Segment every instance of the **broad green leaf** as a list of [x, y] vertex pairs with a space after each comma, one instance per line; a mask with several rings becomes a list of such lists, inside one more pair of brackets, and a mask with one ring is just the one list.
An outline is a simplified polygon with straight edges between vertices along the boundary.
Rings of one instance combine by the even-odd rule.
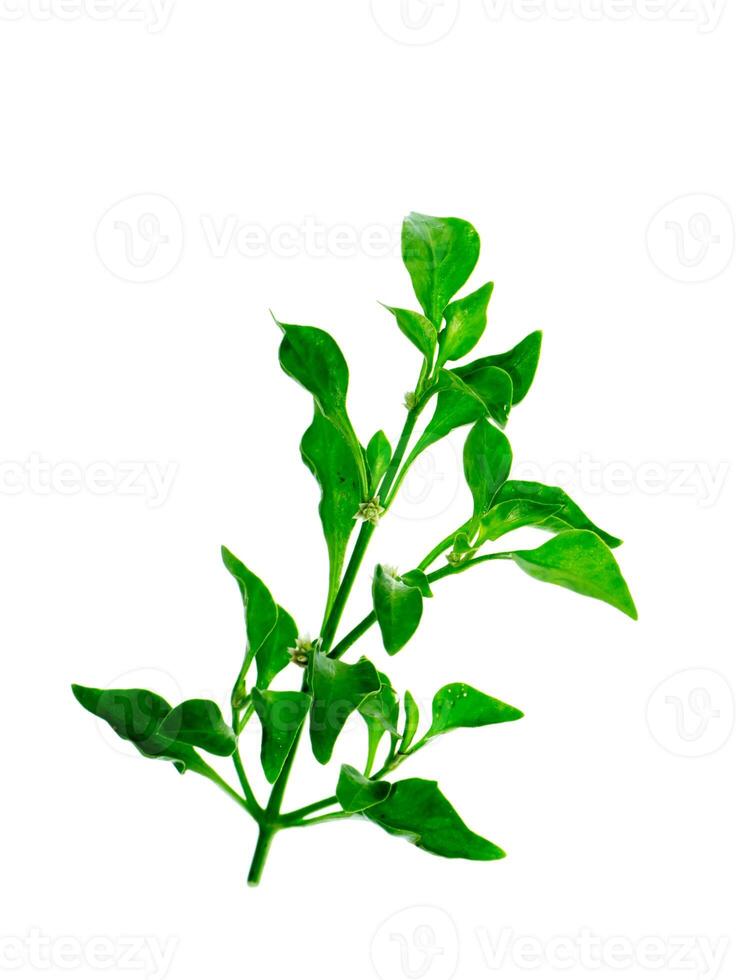
[[494, 505], [503, 501], [518, 500], [526, 500], [557, 507], [556, 511], [543, 522], [543, 526], [554, 531], [573, 529], [594, 531], [610, 548], [615, 548], [622, 544], [621, 539], [611, 535], [595, 525], [561, 488], [535, 482], [512, 480], [501, 486], [494, 500]]
[[382, 738], [388, 732], [394, 742], [398, 737], [397, 727], [399, 712], [399, 705], [389, 679], [384, 673], [378, 672], [381, 685], [379, 692], [368, 696], [359, 706], [358, 710], [365, 721], [368, 729], [368, 760], [371, 765]]
[[432, 724], [425, 738], [430, 738], [457, 728], [468, 728], [484, 726], [516, 720], [523, 717], [523, 712], [515, 708], [462, 683], [453, 683], [443, 687], [435, 694], [432, 705]]
[[200, 748], [215, 755], [226, 757], [232, 755], [237, 746], [237, 739], [232, 729], [225, 721], [217, 704], [211, 700], [193, 699], [184, 702], [173, 708], [163, 720], [158, 730], [158, 734], [166, 738]]
[[380, 429], [371, 438], [366, 448], [366, 456], [370, 478], [371, 496], [377, 492], [381, 481], [389, 466], [392, 455], [392, 451], [390, 443], [384, 432]]
[[301, 452], [303, 460], [314, 476], [321, 489], [319, 512], [328, 552], [329, 567], [328, 603], [330, 607], [338, 590], [348, 542], [355, 523], [354, 517], [362, 500], [361, 475], [353, 451], [339, 428], [323, 415], [316, 406], [312, 423], [304, 434], [301, 444]]
[[291, 656], [289, 650], [295, 646], [298, 633], [296, 623], [289, 613], [280, 606], [277, 606], [277, 621], [274, 628], [256, 653], [257, 676], [256, 681], [256, 686], [261, 689], [267, 688], [278, 673], [291, 662]]
[[478, 535], [474, 545], [478, 547], [486, 541], [494, 541], [515, 529], [526, 526], [546, 526], [546, 522], [559, 510], [559, 506], [528, 499], [511, 499], [494, 505], [478, 522]]
[[252, 693], [254, 707], [262, 725], [261, 762], [264, 773], [269, 783], [274, 783], [278, 777], [312, 703], [312, 699], [309, 694], [297, 691], [268, 691], [255, 688]]
[[423, 779], [411, 778], [394, 783], [386, 800], [371, 807], [365, 811], [365, 816], [391, 834], [401, 836], [425, 851], [448, 858], [463, 858], [473, 860], [495, 860], [505, 856], [504, 852], [494, 844], [471, 831], [466, 825], [440, 790], [436, 782]]
[[401, 580], [407, 585], [419, 588], [424, 598], [432, 598], [433, 596], [428, 578], [426, 573], [420, 569], [413, 569], [401, 575]]
[[349, 715], [370, 695], [380, 691], [381, 682], [375, 667], [364, 658], [354, 665], [331, 659], [317, 650], [311, 658], [307, 673], [308, 685], [313, 697], [310, 718], [310, 735], [313, 752], [319, 762], [325, 764], [330, 760], [336, 741]]
[[434, 352], [437, 344], [437, 330], [432, 322], [420, 314], [410, 310], [382, 305], [394, 315], [399, 329], [422, 354], [430, 368], [434, 356]]
[[279, 359], [283, 370], [311, 393], [319, 410], [342, 434], [353, 455], [357, 469], [361, 476], [361, 489], [365, 497], [368, 491], [368, 481], [361, 447], [348, 416], [346, 403], [349, 375], [347, 363], [339, 347], [330, 334], [318, 328], [277, 322], [284, 334], [279, 351]]
[[428, 447], [457, 428], [491, 417], [501, 426], [506, 423], [511, 405], [512, 385], [509, 375], [497, 368], [481, 368], [475, 373], [461, 379], [458, 372], [442, 370], [439, 377], [439, 392], [434, 414], [409, 456], [409, 463]]
[[568, 530], [560, 533], [537, 549], [511, 552], [511, 557], [522, 570], [538, 580], [562, 586], [578, 593], [604, 601], [634, 619], [638, 618], [635, 605], [616, 561], [609, 548], [596, 533], [588, 530]]
[[399, 753], [405, 753], [410, 746], [416, 733], [419, 722], [419, 709], [411, 693], [407, 690], [404, 697], [404, 729], [399, 747]]
[[507, 372], [511, 378], [513, 385], [513, 405], [520, 403], [528, 392], [534, 379], [540, 355], [542, 335], [541, 331], [535, 331], [510, 350], [501, 354], [486, 356], [460, 368], [456, 368], [457, 373], [461, 374], [466, 371], [482, 367], [497, 367]]
[[446, 326], [439, 336], [439, 364], [460, 359], [470, 352], [481, 338], [487, 323], [487, 309], [493, 289], [493, 283], [489, 282], [474, 292], [450, 304], [444, 311]]
[[190, 745], [165, 737], [159, 733], [159, 726], [171, 711], [171, 706], [159, 695], [144, 689], [96, 689], [74, 684], [72, 690], [77, 701], [87, 710], [108, 723], [119, 737], [132, 743], [143, 756], [172, 762], [180, 773], [190, 770], [203, 774], [210, 769]]
[[498, 489], [508, 478], [512, 461], [512, 450], [507, 437], [484, 419], [480, 419], [472, 427], [464, 445], [463, 460], [465, 477], [472, 494], [474, 507], [473, 514], [477, 519], [488, 510]]
[[422, 616], [423, 600], [421, 589], [414, 585], [409, 585], [385, 566], [377, 565], [374, 574], [372, 591], [374, 608], [386, 651], [392, 655], [398, 652], [408, 641], [417, 629]]
[[480, 240], [478, 234], [471, 224], [461, 219], [436, 217], [411, 212], [404, 220], [402, 228], [402, 258], [411, 278], [415, 294], [429, 320], [438, 328], [447, 304], [468, 279], [476, 264], [480, 249]]
[[249, 664], [276, 625], [278, 612], [276, 604], [264, 583], [233, 554], [224, 545], [221, 550], [224, 564], [238, 584], [244, 607], [248, 647], [245, 661]]
[[372, 781], [361, 774], [350, 765], [342, 765], [337, 785], [336, 793], [338, 802], [342, 809], [349, 813], [361, 812], [385, 800], [391, 791], [391, 783], [384, 781]]

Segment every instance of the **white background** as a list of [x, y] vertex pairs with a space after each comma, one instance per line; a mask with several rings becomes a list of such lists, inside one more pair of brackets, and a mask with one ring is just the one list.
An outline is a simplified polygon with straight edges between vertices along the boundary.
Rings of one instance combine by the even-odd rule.
[[[425, 978], [647, 976], [713, 977], [690, 952], [678, 970], [678, 941], [716, 943], [733, 932], [734, 819], [733, 658], [733, 418], [734, 12], [717, 3], [625, 2], [521, 4], [447, 0], [432, 9], [378, 0], [155, 6], [1, 0], [1, 356], [0, 718], [3, 766], [0, 951], [10, 976], [162, 976], [150, 963], [125, 961], [126, 936], [173, 948], [168, 977]], [[473, 220], [484, 243], [472, 286], [496, 282], [482, 353], [505, 349], [539, 327], [546, 338], [536, 384], [507, 427], [519, 465], [567, 488], [598, 523], [626, 540], [618, 556], [641, 611], [638, 625], [601, 604], [534, 582], [504, 563], [439, 585], [415, 640], [390, 662], [372, 631], [358, 648], [423, 703], [446, 681], [465, 680], [524, 709], [523, 722], [441, 739], [405, 768], [405, 774], [435, 778], [472, 827], [506, 848], [509, 858], [493, 864], [442, 861], [357, 820], [282, 835], [274, 845], [260, 890], [244, 887], [255, 828], [234, 805], [199, 777], [130, 754], [74, 703], [68, 684], [150, 686], [171, 699], [210, 695], [225, 705], [242, 648], [242, 609], [217, 551], [224, 542], [260, 574], [306, 632], [318, 630], [326, 571], [314, 483], [299, 458], [298, 441], [311, 416], [308, 397], [277, 366], [278, 333], [268, 314], [330, 329], [352, 365], [350, 411], [363, 440], [381, 425], [395, 441], [418, 358], [375, 300], [411, 306], [410, 284], [395, 247], [401, 218], [410, 209]], [[344, 622], [347, 627], [366, 611], [372, 560], [409, 566], [467, 513], [468, 497], [458, 475], [462, 436], [430, 456], [380, 530]], [[359, 736], [355, 728], [323, 771], [304, 747], [286, 803], [296, 806], [329, 792]], [[122, 479], [131, 463], [175, 476], [167, 494]], [[107, 971], [89, 963], [91, 937], [106, 937], [113, 952]], [[596, 941], [621, 940], [589, 962], [578, 943], [586, 928]], [[483, 952], [506, 936], [495, 972]], [[729, 948], [719, 976], [734, 976], [736, 950]], [[254, 765], [255, 725], [245, 750]]]

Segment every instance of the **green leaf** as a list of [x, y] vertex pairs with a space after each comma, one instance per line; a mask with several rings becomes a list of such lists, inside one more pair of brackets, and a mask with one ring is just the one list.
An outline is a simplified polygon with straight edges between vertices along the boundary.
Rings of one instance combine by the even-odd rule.
[[342, 765], [337, 785], [336, 793], [338, 802], [342, 809], [349, 813], [361, 812], [385, 800], [391, 791], [391, 783], [384, 781], [373, 781], [360, 774], [356, 769], [348, 765]]
[[278, 777], [312, 703], [312, 699], [309, 694], [297, 691], [268, 691], [255, 688], [252, 693], [254, 707], [262, 725], [261, 762], [264, 773], [269, 783], [274, 783]]
[[301, 444], [301, 452], [303, 460], [314, 476], [321, 489], [319, 512], [328, 552], [329, 565], [328, 605], [331, 606], [339, 587], [346, 550], [355, 522], [354, 517], [362, 500], [361, 475], [352, 450], [339, 428], [323, 415], [316, 406], [312, 423], [304, 434]]
[[480, 419], [472, 427], [464, 445], [463, 461], [465, 477], [473, 498], [474, 510], [474, 517], [478, 517], [487, 512], [499, 487], [508, 479], [512, 461], [512, 450], [507, 437], [484, 419]]
[[479, 727], [516, 720], [523, 717], [523, 712], [515, 708], [462, 683], [453, 683], [443, 687], [435, 694], [432, 705], [432, 724], [425, 738], [429, 739], [437, 735], [459, 728]]
[[188, 745], [195, 746], [216, 755], [226, 757], [232, 755], [237, 746], [237, 739], [231, 727], [227, 725], [217, 704], [210, 700], [192, 699], [184, 702], [173, 708], [159, 725], [158, 734], [170, 740], [182, 742]]
[[541, 525], [554, 531], [565, 530], [570, 528], [593, 531], [611, 548], [616, 548], [623, 543], [620, 539], [597, 527], [561, 488], [535, 482], [512, 480], [501, 486], [494, 500], [494, 504], [515, 499], [531, 501], [556, 507], [556, 511]]
[[419, 709], [411, 693], [407, 690], [404, 697], [404, 716], [405, 718], [404, 729], [399, 747], [399, 754], [405, 753], [410, 746], [416, 733], [419, 722]]
[[365, 816], [391, 834], [401, 836], [425, 851], [448, 858], [463, 858], [473, 860], [495, 860], [505, 856], [504, 852], [494, 844], [471, 831], [465, 824], [434, 781], [413, 778], [395, 782], [387, 799], [365, 811]]
[[402, 258], [411, 278], [415, 294], [426, 316], [435, 326], [439, 328], [443, 312], [450, 300], [465, 283], [474, 269], [480, 250], [480, 240], [478, 234], [471, 224], [461, 219], [434, 217], [413, 212], [404, 219], [402, 230]]
[[432, 322], [420, 314], [410, 310], [382, 305], [393, 314], [400, 330], [423, 355], [429, 367], [431, 367], [437, 342], [437, 330]]
[[389, 679], [384, 673], [378, 672], [381, 685], [380, 690], [375, 694], [370, 695], [359, 705], [358, 710], [365, 721], [368, 729], [368, 766], [371, 767], [377, 750], [383, 736], [388, 732], [394, 741], [399, 737], [397, 728], [399, 712], [399, 705]]
[[487, 356], [455, 370], [459, 373], [481, 367], [498, 367], [510, 375], [513, 385], [513, 405], [520, 403], [528, 392], [534, 379], [538, 364], [541, 347], [542, 331], [535, 331], [510, 350], [500, 354]]
[[423, 602], [422, 592], [419, 587], [407, 584], [385, 566], [377, 565], [375, 570], [372, 591], [374, 608], [386, 651], [392, 655], [397, 653], [408, 641], [417, 629], [422, 616]]
[[557, 505], [545, 504], [538, 501], [526, 499], [512, 499], [494, 505], [478, 522], [478, 536], [475, 543], [476, 548], [486, 541], [494, 541], [515, 529], [526, 526], [545, 526], [547, 521], [560, 509]]
[[210, 769], [191, 746], [159, 734], [159, 726], [171, 710], [171, 706], [159, 695], [144, 689], [96, 689], [74, 684], [72, 690], [77, 701], [87, 710], [108, 723], [119, 737], [132, 743], [143, 756], [172, 762], [180, 773], [190, 770], [203, 774]]
[[268, 589], [260, 579], [252, 572], [233, 554], [224, 545], [221, 550], [224, 565], [237, 582], [244, 605], [247, 639], [246, 665], [250, 663], [276, 625], [278, 614], [277, 606]]
[[[388, 439], [383, 431], [379, 430], [371, 438], [366, 448], [366, 456], [370, 477], [371, 496], [377, 492], [381, 481], [389, 466], [392, 455], [392, 449]], [[357, 511], [356, 507], [353, 513]]]
[[263, 689], [267, 688], [280, 671], [284, 669], [291, 661], [289, 650], [295, 646], [298, 633], [296, 623], [290, 614], [280, 606], [277, 606], [277, 621], [274, 628], [256, 653], [257, 674], [256, 687]]
[[375, 668], [369, 661], [362, 659], [355, 665], [331, 659], [319, 651], [314, 651], [307, 672], [308, 685], [313, 697], [310, 719], [310, 735], [313, 752], [319, 762], [325, 764], [330, 760], [335, 743], [351, 712], [357, 708], [366, 697], [379, 691], [381, 687], [381, 681]]
[[284, 335], [279, 351], [279, 360], [284, 371], [312, 394], [319, 410], [342, 434], [352, 454], [361, 477], [361, 489], [365, 497], [368, 491], [368, 481], [362, 449], [348, 416], [346, 403], [349, 375], [347, 363], [338, 345], [328, 332], [315, 327], [286, 324], [276, 320]]
[[588, 530], [567, 530], [557, 535], [537, 549], [511, 552], [510, 556], [522, 570], [538, 580], [562, 586], [578, 593], [604, 601], [634, 619], [638, 618], [635, 605], [613, 554], [597, 534]]
[[450, 304], [444, 311], [446, 326], [439, 336], [440, 349], [438, 363], [443, 364], [449, 360], [458, 360], [470, 352], [481, 338], [487, 323], [487, 309], [493, 289], [493, 283], [489, 282], [474, 292]]
[[433, 596], [427, 574], [420, 569], [413, 569], [401, 575], [401, 579], [406, 585], [419, 588], [424, 598], [432, 598]]

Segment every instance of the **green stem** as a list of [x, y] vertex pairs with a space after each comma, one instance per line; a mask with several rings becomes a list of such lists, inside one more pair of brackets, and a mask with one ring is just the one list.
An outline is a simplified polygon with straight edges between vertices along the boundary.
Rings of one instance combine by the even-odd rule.
[[320, 809], [324, 809], [337, 803], [337, 797], [334, 795], [320, 800], [296, 810], [282, 814], [281, 820], [285, 823], [298, 822], [304, 817]]
[[275, 832], [273, 828], [268, 825], [260, 825], [258, 837], [247, 879], [249, 885], [253, 887], [257, 886], [260, 882], [263, 870]]
[[236, 748], [232, 758], [245, 798], [248, 802], [256, 815], [260, 815], [262, 810], [248, 780], [238, 748]]
[[333, 647], [328, 656], [333, 659], [340, 659], [345, 652], [372, 626], [376, 620], [376, 616], [375, 612], [371, 612], [360, 622], [337, 644]]
[[248, 800], [242, 797], [214, 770], [204, 762], [203, 768], [195, 770], [220, 788], [241, 807], [247, 811], [252, 816], [257, 820], [257, 816]]

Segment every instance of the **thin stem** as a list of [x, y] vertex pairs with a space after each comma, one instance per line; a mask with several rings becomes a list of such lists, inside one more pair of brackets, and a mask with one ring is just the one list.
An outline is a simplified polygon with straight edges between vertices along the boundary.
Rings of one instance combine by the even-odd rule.
[[254, 887], [259, 884], [263, 870], [275, 832], [269, 825], [260, 825], [258, 837], [247, 879], [249, 885]]
[[241, 756], [238, 748], [236, 748], [232, 758], [238, 777], [246, 799], [255, 813], [254, 815], [260, 815], [263, 811], [251, 787], [245, 771]]
[[337, 797], [334, 795], [320, 800], [296, 810], [282, 814], [281, 820], [286, 823], [290, 823], [295, 821], [299, 821], [304, 817], [320, 809], [324, 809], [337, 803]]
[[340, 659], [343, 655], [373, 624], [376, 620], [376, 616], [375, 612], [371, 612], [359, 623], [337, 644], [333, 647], [328, 656], [333, 659]]
[[240, 796], [215, 770], [205, 764], [205, 768], [201, 770], [196, 770], [202, 775], [220, 788], [232, 799], [252, 816], [256, 816], [249, 801]]
[[340, 810], [302, 821], [291, 826], [300, 827], [311, 826], [335, 820], [349, 818], [357, 815], [356, 814]]

